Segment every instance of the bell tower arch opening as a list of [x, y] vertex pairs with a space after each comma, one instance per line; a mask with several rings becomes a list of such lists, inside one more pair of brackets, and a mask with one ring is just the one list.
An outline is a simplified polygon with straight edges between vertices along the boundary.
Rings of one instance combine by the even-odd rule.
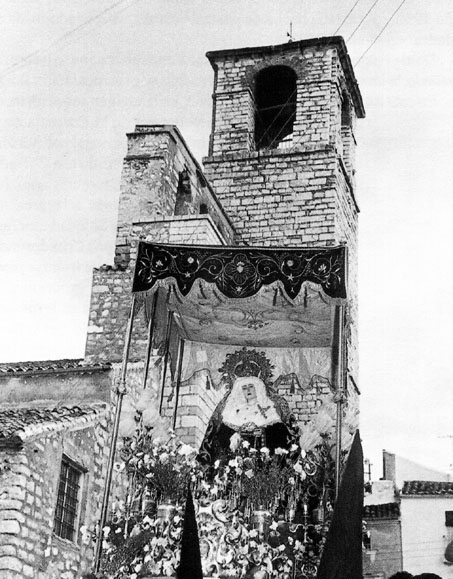
[[292, 68], [282, 65], [275, 65], [263, 69], [256, 74], [254, 95], [255, 103], [255, 150], [276, 148], [293, 133], [293, 127], [296, 116], [297, 94], [297, 75]]

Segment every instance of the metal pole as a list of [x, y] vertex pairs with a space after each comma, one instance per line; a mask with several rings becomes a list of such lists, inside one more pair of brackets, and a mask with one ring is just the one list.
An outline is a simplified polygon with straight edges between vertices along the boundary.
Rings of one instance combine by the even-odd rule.
[[175, 428], [178, 407], [181, 376], [182, 365], [184, 350], [184, 340], [180, 339], [179, 343], [178, 352], [177, 373], [176, 384], [175, 399], [173, 417], [173, 422], [172, 427]]
[[97, 573], [100, 567], [103, 541], [103, 529], [106, 523], [109, 499], [113, 468], [116, 449], [121, 411], [124, 394], [126, 393], [126, 376], [133, 324], [136, 296], [137, 295], [133, 294], [127, 326], [126, 330], [122, 361], [120, 380], [117, 390], [117, 397], [112, 435], [107, 466], [107, 471], [101, 511], [95, 555], [94, 569]]
[[162, 371], [160, 390], [159, 415], [162, 415], [162, 411], [164, 392], [165, 383], [167, 371], [168, 358], [169, 354], [169, 343], [173, 322], [173, 312], [169, 310], [167, 318], [166, 332], [164, 348], [164, 353], [162, 361], [163, 366]]
[[344, 305], [338, 305], [335, 307], [336, 337], [336, 352], [337, 356], [336, 363], [335, 382], [334, 382], [336, 394], [335, 399], [337, 407], [336, 410], [336, 433], [335, 482], [335, 497], [338, 496], [340, 481], [341, 455], [342, 414], [344, 395], [344, 377], [343, 362], [344, 336], [343, 332], [344, 320]]
[[149, 371], [150, 359], [152, 350], [152, 346], [153, 338], [155, 323], [155, 315], [158, 295], [159, 289], [154, 292], [152, 302], [151, 315], [148, 326], [147, 347], [145, 357], [145, 364], [143, 378], [143, 388], [145, 390]]

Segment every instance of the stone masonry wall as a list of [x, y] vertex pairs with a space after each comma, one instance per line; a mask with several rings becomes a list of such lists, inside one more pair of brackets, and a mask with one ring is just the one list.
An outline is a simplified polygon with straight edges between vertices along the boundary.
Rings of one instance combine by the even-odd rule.
[[[93, 533], [99, 516], [108, 450], [107, 422], [105, 418], [97, 419], [96, 425], [86, 423], [70, 430], [44, 434], [26, 442], [22, 451], [0, 450], [0, 576], [4, 579], [22, 579], [28, 577], [38, 579], [79, 579], [82, 573], [88, 572], [93, 562], [95, 541]], [[63, 453], [88, 470], [82, 477], [80, 515], [74, 542], [60, 538], [53, 533], [54, 517], [61, 463]], [[83, 537], [79, 530], [84, 524], [90, 532]]]
[[332, 148], [290, 154], [286, 151], [271, 151], [264, 153], [253, 153], [246, 157], [205, 159], [205, 169], [217, 195], [227, 209], [234, 223], [240, 242], [252, 245], [321, 246], [337, 244], [335, 228], [336, 192], [336, 171], [337, 163]]
[[[218, 202], [195, 160], [175, 127], [163, 125], [137, 126], [135, 132], [128, 135], [128, 147], [122, 173], [115, 260], [115, 266], [103, 266], [94, 270], [85, 357], [90, 362], [101, 360], [117, 361], [121, 359], [128, 316], [130, 310], [132, 281], [138, 241], [143, 240], [165, 243], [220, 245], [233, 243], [235, 234], [231, 222]], [[130, 358], [137, 360], [143, 358], [145, 352], [147, 331], [143, 313], [136, 316]], [[183, 203], [183, 215], [174, 215], [180, 178], [184, 172], [190, 193], [190, 200]]]
[[284, 54], [272, 53], [264, 53], [258, 50], [255, 54], [223, 56], [219, 58], [213, 57], [211, 61], [215, 69], [216, 78], [213, 98], [215, 102], [215, 114], [212, 133], [210, 156], [232, 152], [250, 151], [253, 147], [254, 115], [249, 112], [254, 107], [253, 98], [255, 79], [258, 72], [269, 66], [281, 65], [291, 67], [297, 74], [297, 109], [293, 132], [295, 140], [302, 144], [316, 144], [329, 142], [331, 107], [335, 104], [330, 102], [330, 84], [337, 81], [336, 76], [337, 69], [335, 59], [336, 51], [334, 47], [324, 49], [312, 47], [302, 51], [296, 46], [285, 50]]
[[[324, 44], [316, 40], [273, 47], [207, 53], [215, 72], [213, 125], [209, 155], [204, 161], [205, 172], [217, 196], [231, 217], [237, 232], [238, 243], [263, 246], [279, 245], [312, 247], [347, 244], [349, 254], [347, 323], [348, 369], [357, 384], [357, 220], [358, 208], [354, 194], [355, 129], [357, 117], [364, 115], [348, 58], [339, 42], [325, 39]], [[254, 115], [250, 115], [257, 73], [268, 67], [281, 65], [292, 68], [297, 76], [297, 105], [291, 145], [283, 149], [254, 150]]]
[[124, 160], [121, 180], [115, 264], [126, 267], [130, 258], [130, 246], [132, 242], [132, 228], [134, 223], [154, 221], [174, 216], [181, 175], [185, 174], [190, 198], [183, 203], [183, 213], [194, 216], [200, 214], [202, 207], [211, 217], [217, 228], [226, 239], [231, 238], [231, 226], [224, 212], [214, 196], [197, 163], [189, 151], [176, 128], [169, 126], [152, 125], [154, 126], [137, 126], [135, 132], [128, 135], [127, 153]]
[[[318, 44], [301, 48], [298, 43], [283, 45], [283, 50], [260, 50], [244, 53], [240, 50], [227, 54], [207, 53], [215, 72], [212, 134], [210, 139], [209, 158], [232, 153], [241, 154], [253, 152], [256, 147], [254, 135], [255, 102], [254, 98], [255, 80], [258, 73], [269, 66], [285, 66], [291, 68], [297, 75], [296, 90], [296, 115], [293, 126], [293, 141], [291, 147], [301, 150], [308, 146], [332, 145], [340, 156], [344, 156], [346, 166], [351, 175], [353, 171], [355, 142], [354, 136], [357, 113], [354, 107], [351, 93], [354, 89], [346, 77], [338, 47]], [[347, 110], [349, 115], [342, 115], [342, 110]]]
[[358, 385], [358, 296], [357, 292], [358, 284], [358, 209], [352, 193], [351, 184], [344, 169], [344, 165], [340, 162], [337, 167], [336, 177], [337, 183], [336, 207], [335, 211], [336, 215], [335, 226], [337, 243], [345, 243], [348, 250], [348, 299], [346, 309], [346, 324], [345, 333], [347, 349], [347, 370]]
[[[224, 240], [208, 214], [200, 216], [184, 216], [145, 223], [133, 223], [130, 228], [129, 262], [125, 268], [116, 266], [104, 266], [94, 270], [85, 356], [86, 360], [90, 362], [101, 360], [120, 361], [122, 356], [125, 334], [132, 296], [131, 291], [138, 243], [140, 239], [161, 243], [223, 245]], [[131, 360], [143, 360], [146, 350], [147, 328], [143, 310], [135, 316], [130, 355]]]

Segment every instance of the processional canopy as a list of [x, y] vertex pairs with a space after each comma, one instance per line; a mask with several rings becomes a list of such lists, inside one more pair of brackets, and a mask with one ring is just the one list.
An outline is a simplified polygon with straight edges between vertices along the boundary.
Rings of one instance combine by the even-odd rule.
[[165, 288], [167, 309], [173, 311], [183, 339], [216, 344], [253, 345], [261, 347], [326, 347], [332, 345], [334, 306], [346, 299], [347, 248], [343, 246], [320, 248], [277, 248], [171, 245], [140, 242], [132, 291], [150, 297], [159, 288]]

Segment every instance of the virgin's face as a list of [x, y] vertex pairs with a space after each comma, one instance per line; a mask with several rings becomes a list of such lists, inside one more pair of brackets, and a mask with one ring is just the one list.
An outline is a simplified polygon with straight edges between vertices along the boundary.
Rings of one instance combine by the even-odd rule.
[[255, 387], [253, 383], [244, 383], [242, 386], [243, 395], [246, 402], [248, 403], [252, 403], [257, 401], [257, 396]]

